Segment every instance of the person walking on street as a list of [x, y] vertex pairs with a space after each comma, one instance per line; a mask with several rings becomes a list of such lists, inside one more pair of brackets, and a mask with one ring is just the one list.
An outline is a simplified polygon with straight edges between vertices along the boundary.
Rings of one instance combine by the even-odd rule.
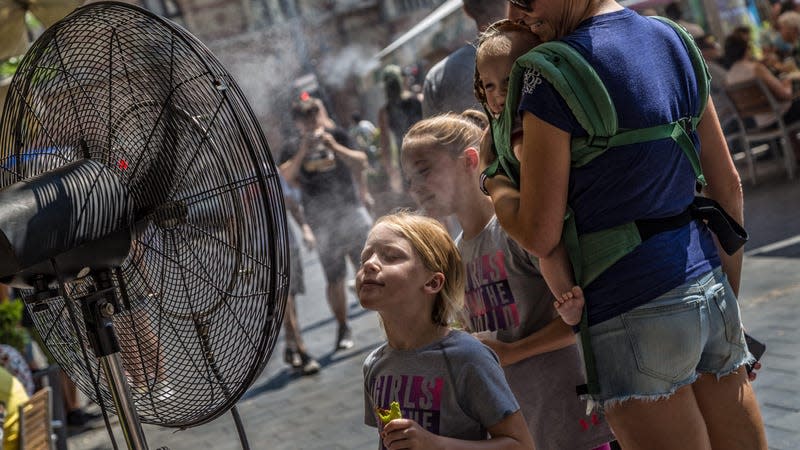
[[292, 116], [301, 135], [299, 141], [286, 147], [281, 156], [280, 170], [289, 184], [300, 188], [305, 216], [316, 238], [319, 255], [327, 283], [326, 294], [329, 305], [338, 324], [335, 349], [348, 349], [355, 345], [347, 318], [347, 300], [345, 282], [347, 271], [346, 260], [357, 267], [361, 248], [371, 225], [372, 221], [358, 193], [358, 181], [367, 165], [367, 157], [364, 152], [354, 149], [347, 132], [340, 128], [328, 128], [320, 117], [316, 99], [305, 96], [297, 100], [292, 107]]

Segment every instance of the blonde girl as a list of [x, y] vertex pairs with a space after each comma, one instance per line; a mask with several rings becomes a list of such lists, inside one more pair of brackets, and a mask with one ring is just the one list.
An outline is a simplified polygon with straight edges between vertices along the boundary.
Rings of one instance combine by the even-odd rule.
[[427, 214], [439, 217], [454, 214], [463, 230], [457, 241], [466, 270], [466, 295], [467, 327], [498, 355], [507, 380], [521, 407], [537, 448], [553, 450], [585, 450], [602, 447], [614, 438], [599, 416], [585, 416], [586, 405], [575, 396], [575, 386], [584, 383], [580, 357], [572, 329], [559, 318], [553, 307], [553, 298], [531, 256], [503, 231], [496, 220], [491, 200], [480, 191], [478, 182], [479, 166], [478, 146], [486, 123], [486, 115], [470, 109], [462, 114], [445, 114], [421, 121], [414, 125], [404, 138], [401, 155], [404, 174], [412, 196]]
[[[471, 448], [498, 449], [533, 449], [533, 443], [518, 405], [504, 378], [496, 356], [471, 335], [448, 327], [463, 305], [464, 272], [457, 249], [443, 226], [435, 220], [405, 212], [381, 217], [373, 227], [365, 244], [356, 278], [356, 289], [361, 306], [378, 312], [388, 340], [368, 356], [364, 364], [365, 424], [379, 428], [380, 448], [393, 449]], [[377, 412], [389, 410], [393, 401], [398, 403], [403, 417], [383, 424]]]

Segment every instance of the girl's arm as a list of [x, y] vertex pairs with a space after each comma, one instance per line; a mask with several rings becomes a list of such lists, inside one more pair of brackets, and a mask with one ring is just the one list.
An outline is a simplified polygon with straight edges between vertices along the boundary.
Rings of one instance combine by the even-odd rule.
[[381, 433], [384, 445], [389, 448], [399, 448], [413, 450], [470, 450], [474, 449], [509, 450], [530, 450], [534, 449], [533, 441], [522, 413], [520, 410], [506, 417], [496, 424], [487, 428], [491, 439], [478, 441], [469, 441], [436, 435], [426, 430], [410, 419], [399, 419], [393, 420], [386, 425]]
[[556, 249], [560, 242], [564, 216], [566, 211], [567, 195], [570, 166], [570, 135], [525, 111], [523, 118], [523, 149], [520, 156], [521, 169], [519, 190], [517, 190], [507, 177], [499, 176], [486, 180], [486, 188], [490, 192], [498, 219], [504, 230], [524, 248], [537, 257], [549, 257]]
[[517, 341], [509, 343], [486, 337], [476, 336], [485, 345], [492, 349], [497, 355], [503, 367], [514, 364], [525, 359], [535, 356], [567, 347], [576, 343], [576, 339], [572, 328], [563, 321], [560, 317], [556, 317], [549, 323], [535, 332]]
[[[718, 202], [728, 214], [744, 227], [743, 206], [743, 195], [740, 177], [732, 159], [714, 107], [713, 101], [709, 98], [707, 107], [697, 129], [701, 143], [701, 149], [700, 158], [702, 170], [708, 183], [704, 190], [704, 194]], [[723, 271], [727, 276], [734, 293], [738, 295], [743, 255], [743, 249], [738, 250], [734, 255], [727, 255], [717, 243], [718, 252], [721, 259]]]

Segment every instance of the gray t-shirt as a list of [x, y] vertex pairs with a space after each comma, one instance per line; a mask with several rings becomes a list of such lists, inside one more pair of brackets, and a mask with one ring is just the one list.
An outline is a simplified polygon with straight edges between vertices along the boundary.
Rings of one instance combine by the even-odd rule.
[[[539, 330], [558, 316], [553, 305], [554, 300], [540, 272], [534, 263], [536, 259], [509, 237], [494, 216], [480, 233], [469, 241], [459, 237], [457, 242], [467, 273], [466, 303], [473, 331], [496, 331], [498, 341], [513, 342], [522, 339]], [[605, 422], [593, 423], [592, 417], [586, 417], [586, 404], [577, 397], [575, 387], [585, 383], [582, 360], [576, 344], [565, 348], [531, 357], [504, 368], [507, 380], [520, 405], [537, 449], [560, 450], [589, 450], [613, 440], [613, 436]]]
[[439, 114], [449, 112], [460, 113], [470, 108], [482, 111], [482, 107], [475, 97], [474, 92], [474, 77], [476, 50], [473, 44], [468, 44], [455, 51], [432, 67], [426, 75], [423, 87], [423, 98], [422, 109], [423, 119]]
[[520, 409], [507, 383], [496, 355], [468, 333], [452, 329], [446, 337], [416, 350], [404, 351], [394, 349], [387, 344], [383, 344], [367, 356], [363, 365], [365, 406], [365, 424], [377, 428], [379, 422], [375, 408], [389, 409], [391, 402], [396, 400], [400, 405], [403, 417], [414, 420], [427, 430], [438, 435], [468, 440], [487, 440], [487, 429]]

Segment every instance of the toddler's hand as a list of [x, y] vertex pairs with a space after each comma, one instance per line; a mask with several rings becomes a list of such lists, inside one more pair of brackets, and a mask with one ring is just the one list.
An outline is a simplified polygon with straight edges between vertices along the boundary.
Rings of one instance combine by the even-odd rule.
[[757, 371], [761, 369], [762, 367], [761, 363], [757, 361], [753, 364], [752, 368], [753, 369], [748, 372], [748, 378], [750, 382], [754, 382], [756, 380], [757, 376]]

